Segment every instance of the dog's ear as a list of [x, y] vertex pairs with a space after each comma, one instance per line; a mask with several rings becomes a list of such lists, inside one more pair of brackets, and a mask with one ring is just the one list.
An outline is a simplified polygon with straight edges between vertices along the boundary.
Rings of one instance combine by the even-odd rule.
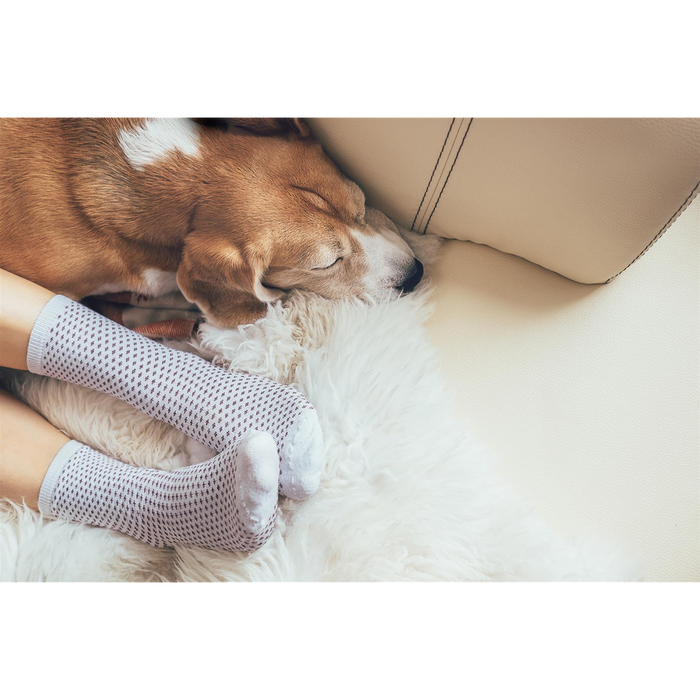
[[240, 248], [229, 242], [224, 242], [218, 237], [192, 231], [186, 237], [181, 260], [177, 273], [177, 284], [188, 301], [198, 304], [211, 322], [220, 327], [233, 328], [244, 323], [251, 323], [264, 316], [267, 310], [267, 304], [281, 298], [285, 292], [264, 286], [263, 277], [267, 269], [268, 258], [263, 252]]
[[224, 131], [231, 131], [235, 129], [242, 129], [251, 133], [264, 136], [288, 134], [304, 138], [311, 136], [311, 131], [306, 123], [301, 118], [197, 118], [193, 120], [202, 125]]

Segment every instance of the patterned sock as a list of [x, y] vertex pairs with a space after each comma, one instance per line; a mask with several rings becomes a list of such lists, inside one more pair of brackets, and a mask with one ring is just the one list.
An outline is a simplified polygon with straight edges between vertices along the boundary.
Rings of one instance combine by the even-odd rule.
[[36, 320], [31, 334], [27, 357], [29, 371], [88, 387], [117, 397], [149, 415], [174, 426], [191, 437], [219, 452], [238, 442], [248, 430], [255, 429], [270, 433], [277, 444], [280, 463], [280, 493], [291, 498], [303, 499], [314, 493], [319, 485], [323, 461], [323, 438], [315, 409], [299, 391], [259, 376], [228, 371], [192, 354], [168, 348], [119, 325], [82, 305], [58, 294], [48, 302]]
[[278, 457], [275, 442], [269, 434], [252, 430], [241, 441], [210, 460], [172, 472], [129, 466], [76, 441], [69, 441], [55, 456], [42, 483], [39, 498], [39, 509], [43, 514], [70, 521], [116, 530], [156, 547], [170, 546], [178, 544], [228, 551], [255, 551], [270, 538], [277, 515]]

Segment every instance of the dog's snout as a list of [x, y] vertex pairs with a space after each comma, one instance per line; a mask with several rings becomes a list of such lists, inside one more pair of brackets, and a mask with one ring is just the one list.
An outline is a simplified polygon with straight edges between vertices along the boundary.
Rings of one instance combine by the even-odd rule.
[[422, 264], [419, 260], [414, 258], [414, 263], [413, 268], [409, 276], [400, 284], [395, 288], [406, 294], [412, 292], [422, 279], [424, 268]]

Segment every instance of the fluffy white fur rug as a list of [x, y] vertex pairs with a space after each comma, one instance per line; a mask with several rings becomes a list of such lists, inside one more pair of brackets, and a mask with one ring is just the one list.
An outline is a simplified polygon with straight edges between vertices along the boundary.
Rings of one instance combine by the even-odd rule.
[[[531, 512], [527, 505], [497, 479], [489, 467], [490, 458], [453, 416], [449, 396], [439, 377], [436, 356], [422, 327], [430, 312], [428, 284], [413, 294], [386, 304], [356, 301], [330, 302], [311, 295], [296, 294], [284, 305], [275, 305], [264, 320], [234, 332], [203, 326], [200, 352], [235, 367], [298, 386], [319, 409], [326, 442], [326, 467], [320, 491], [306, 503], [283, 502], [275, 534], [261, 552], [240, 556], [184, 548], [157, 550], [117, 533], [55, 521], [44, 521], [30, 510], [0, 501], [0, 581], [133, 581], [156, 580], [195, 581], [328, 581], [424, 581], [613, 580], [637, 578], [633, 567], [611, 547], [586, 540], [571, 542], [551, 530]], [[15, 391], [69, 435], [134, 465], [170, 469], [202, 458], [188, 453], [189, 442], [183, 435], [112, 398], [68, 384], [20, 374], [15, 379]], [[405, 235], [420, 257], [428, 263], [438, 253], [435, 240]]]

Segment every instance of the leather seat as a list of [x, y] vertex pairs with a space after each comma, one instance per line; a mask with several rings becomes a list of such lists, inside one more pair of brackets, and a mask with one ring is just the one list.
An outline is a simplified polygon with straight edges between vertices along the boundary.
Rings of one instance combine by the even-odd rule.
[[700, 182], [700, 120], [323, 120], [311, 120], [312, 127], [341, 167], [367, 191], [369, 201], [406, 226], [451, 238], [433, 275], [435, 311], [428, 328], [443, 358], [442, 370], [453, 389], [455, 410], [498, 457], [499, 470], [555, 527], [571, 536], [594, 533], [616, 542], [642, 562], [648, 580], [700, 580], [699, 382], [698, 378], [700, 249], [700, 202], [692, 203]]

